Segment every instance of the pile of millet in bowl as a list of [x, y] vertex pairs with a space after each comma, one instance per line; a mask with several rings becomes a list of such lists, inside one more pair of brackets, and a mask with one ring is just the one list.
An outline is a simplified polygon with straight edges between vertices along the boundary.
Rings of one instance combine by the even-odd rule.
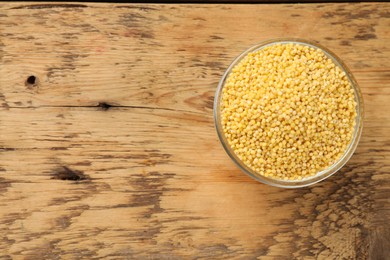
[[222, 89], [220, 105], [220, 117], [223, 133], [228, 143], [238, 158], [248, 167], [257, 174], [273, 179], [286, 180], [300, 180], [313, 176], [331, 166], [342, 157], [353, 138], [357, 113], [354, 89], [344, 71], [321, 49], [298, 43], [275, 43], [249, 53], [234, 66], [225, 81]]

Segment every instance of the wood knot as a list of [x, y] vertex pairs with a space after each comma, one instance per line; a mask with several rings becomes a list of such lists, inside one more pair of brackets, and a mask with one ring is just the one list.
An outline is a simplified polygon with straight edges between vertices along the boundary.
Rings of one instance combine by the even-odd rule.
[[113, 106], [105, 102], [100, 102], [99, 101], [98, 106], [100, 109], [105, 111], [111, 108]]
[[38, 82], [38, 78], [36, 76], [32, 75], [30, 76], [26, 79], [25, 84], [26, 86], [32, 88], [30, 87], [34, 87], [37, 86]]
[[89, 176], [85, 174], [81, 171], [76, 170], [72, 170], [69, 168], [65, 166], [63, 166], [63, 167], [55, 172], [54, 175], [51, 179], [62, 180], [74, 181], [78, 181], [89, 180], [90, 178]]

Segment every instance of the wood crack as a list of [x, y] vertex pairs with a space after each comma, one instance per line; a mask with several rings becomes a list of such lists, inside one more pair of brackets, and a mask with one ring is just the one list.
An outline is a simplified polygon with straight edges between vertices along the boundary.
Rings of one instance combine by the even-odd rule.
[[29, 109], [50, 108], [99, 108], [105, 111], [110, 109], [113, 108], [136, 109], [157, 110], [169, 111], [178, 112], [189, 113], [193, 114], [204, 115], [204, 113], [201, 113], [193, 111], [187, 110], [170, 108], [162, 107], [139, 106], [127, 105], [114, 105], [106, 103], [100, 103], [97, 105], [63, 105], [59, 106], [53, 105], [29, 106], [7, 106], [7, 109]]
[[79, 4], [31, 4], [33, 5], [28, 5], [18, 6], [10, 8], [11, 9], [42, 9], [63, 8], [83, 8], [88, 7], [87, 5]]

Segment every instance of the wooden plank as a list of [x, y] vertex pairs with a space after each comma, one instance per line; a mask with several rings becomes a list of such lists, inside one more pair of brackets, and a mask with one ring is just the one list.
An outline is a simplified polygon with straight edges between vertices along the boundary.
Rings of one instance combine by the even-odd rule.
[[[390, 253], [390, 201], [390, 117], [389, 111], [390, 86], [389, 47], [390, 5], [386, 3], [270, 5], [166, 5], [58, 3], [0, 3], [0, 154], [0, 258], [36, 259], [125, 258], [179, 259], [183, 258], [220, 259], [314, 259], [385, 259]], [[278, 189], [258, 183], [241, 173], [224, 152], [215, 133], [212, 114], [212, 103], [216, 86], [225, 69], [236, 55], [248, 47], [263, 40], [282, 37], [297, 37], [318, 41], [338, 54], [351, 69], [360, 85], [365, 99], [365, 127], [360, 145], [349, 163], [336, 175], [312, 187], [295, 190]]]
[[[288, 4], [311, 3], [325, 3], [329, 4], [336, 3], [346, 3], [363, 2], [358, 0], [302, 0], [298, 1], [294, 0], [138, 0], [136, 1], [131, 1], [131, 3], [136, 4]], [[82, 2], [78, 3], [70, 3], [67, 1], [57, 1], [56, 0], [57, 4], [62, 3], [65, 5], [77, 5], [79, 6], [84, 4]], [[47, 3], [41, 3], [40, 4], [38, 0], [34, 7], [30, 4], [27, 8], [39, 8]], [[120, 4], [124, 3], [128, 5], [129, 1], [118, 0], [116, 1], [104, 1], [106, 2]], [[376, 2], [378, 3], [383, 2], [388, 2], [385, 0], [366, 0], [365, 3]], [[85, 1], [88, 2], [93, 2], [91, 1]]]

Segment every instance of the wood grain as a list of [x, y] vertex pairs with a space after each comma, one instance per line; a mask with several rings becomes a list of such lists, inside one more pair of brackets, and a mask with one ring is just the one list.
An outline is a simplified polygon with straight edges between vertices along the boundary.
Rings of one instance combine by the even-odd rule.
[[[390, 34], [390, 4], [384, 3], [328, 4], [234, 5], [166, 5], [58, 3], [0, 3], [0, 259], [7, 259], [257, 259], [387, 259], [390, 255], [390, 113]], [[257, 183], [239, 171], [224, 152], [215, 133], [212, 114], [212, 102], [217, 83], [228, 65], [244, 49], [263, 40], [281, 37], [295, 37], [318, 41], [339, 55], [351, 69], [361, 87], [365, 101], [365, 125], [360, 145], [349, 163], [338, 173], [327, 180], [308, 188], [293, 190], [280, 189]]]

